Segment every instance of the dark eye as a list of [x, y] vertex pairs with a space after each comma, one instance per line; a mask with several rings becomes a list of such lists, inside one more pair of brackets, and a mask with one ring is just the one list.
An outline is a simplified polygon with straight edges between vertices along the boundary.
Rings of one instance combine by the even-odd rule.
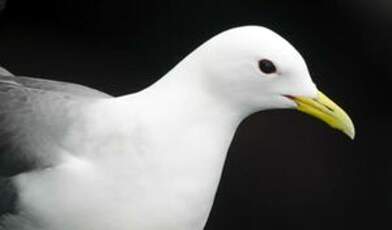
[[276, 72], [276, 68], [274, 64], [269, 60], [265, 59], [259, 61], [259, 69], [264, 73], [269, 74], [274, 73]]

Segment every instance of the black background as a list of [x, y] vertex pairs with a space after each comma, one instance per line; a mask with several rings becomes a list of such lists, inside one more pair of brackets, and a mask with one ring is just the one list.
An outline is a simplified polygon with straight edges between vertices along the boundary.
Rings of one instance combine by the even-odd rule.
[[347, 138], [315, 120], [294, 111], [271, 111], [258, 113], [249, 118], [240, 126], [229, 153], [224, 173], [213, 210], [206, 229], [310, 229], [387, 229], [391, 227], [391, 169], [390, 132], [392, 125], [390, 118], [392, 66], [390, 62], [392, 55], [392, 2], [385, 0], [326, 0], [322, 1], [284, 0], [246, 0], [240, 1], [226, 0], [212, 1], [204, 0], [192, 1], [178, 0], [164, 1], [134, 0], [130, 1], [110, 0], [10, 0], [0, 16], [0, 63], [15, 74], [49, 78], [80, 83], [117, 95], [134, 92], [150, 85], [196, 47], [212, 36], [231, 27], [252, 24], [262, 25], [271, 28], [289, 40], [303, 55], [318, 86], [348, 111], [356, 124], [357, 138], [352, 142]]

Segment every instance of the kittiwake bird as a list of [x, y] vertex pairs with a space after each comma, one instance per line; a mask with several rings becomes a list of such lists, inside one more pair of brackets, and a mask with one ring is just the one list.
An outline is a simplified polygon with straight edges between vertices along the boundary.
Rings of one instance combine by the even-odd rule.
[[284, 39], [270, 30], [259, 26], [244, 26], [225, 31], [215, 36], [193, 51], [158, 81], [142, 91], [133, 94], [117, 97], [77, 84], [26, 77], [18, 77], [5, 70], [0, 70], [0, 223], [1, 230], [203, 230], [211, 209], [229, 146], [237, 127], [244, 118], [257, 111], [275, 109], [296, 109], [320, 119], [334, 128], [354, 139], [354, 126], [348, 115], [328, 97], [321, 93], [311, 79], [306, 63], [297, 50]]

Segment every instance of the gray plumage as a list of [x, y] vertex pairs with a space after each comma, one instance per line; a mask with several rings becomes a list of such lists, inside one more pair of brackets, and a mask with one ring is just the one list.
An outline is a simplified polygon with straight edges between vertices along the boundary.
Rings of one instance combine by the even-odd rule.
[[[13, 185], [12, 181], [12, 177], [21, 173], [40, 168], [49, 167], [57, 162], [56, 155], [51, 154], [51, 149], [58, 147], [62, 138], [70, 125], [72, 120], [79, 115], [80, 110], [86, 105], [94, 100], [104, 98], [110, 98], [111, 96], [100, 91], [76, 84], [56, 81], [24, 77], [16, 77], [6, 70], [0, 67], [0, 197], [0, 228], [1, 226], [1, 216], [15, 212], [15, 207], [17, 196], [16, 189]], [[60, 134], [54, 130], [63, 130], [64, 132]]]
[[9, 72], [9, 71], [5, 69], [0, 66], [0, 76], [13, 76], [13, 74]]

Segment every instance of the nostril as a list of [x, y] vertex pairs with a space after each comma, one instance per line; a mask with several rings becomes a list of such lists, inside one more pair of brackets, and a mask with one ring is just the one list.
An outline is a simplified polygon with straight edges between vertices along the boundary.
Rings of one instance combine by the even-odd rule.
[[324, 105], [329, 111], [334, 112], [334, 109], [326, 105]]
[[332, 108], [327, 105], [320, 103], [320, 102], [317, 98], [313, 98], [315, 99], [311, 99], [314, 101], [321, 104], [330, 111], [333, 112], [334, 112], [334, 109]]

